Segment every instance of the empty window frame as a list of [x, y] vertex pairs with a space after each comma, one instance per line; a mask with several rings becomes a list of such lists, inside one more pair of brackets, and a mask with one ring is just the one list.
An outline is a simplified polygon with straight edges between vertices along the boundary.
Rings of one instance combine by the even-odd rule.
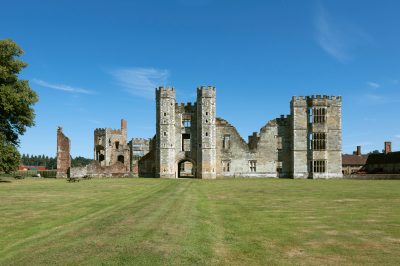
[[230, 140], [231, 136], [229, 135], [224, 135], [223, 140], [223, 149], [227, 150], [230, 149]]
[[324, 160], [316, 160], [312, 161], [312, 169], [313, 173], [325, 173], [326, 171], [326, 161]]
[[188, 151], [192, 150], [190, 149], [191, 147], [191, 143], [190, 134], [182, 134], [182, 151]]
[[192, 127], [191, 126], [191, 120], [189, 119], [183, 119], [182, 122], [182, 126], [186, 128]]
[[225, 172], [230, 172], [230, 167], [231, 161], [229, 160], [223, 160], [222, 163], [222, 171]]
[[118, 151], [119, 147], [119, 141], [116, 141], [115, 144], [115, 149], [117, 149]]
[[319, 133], [312, 133], [312, 140], [311, 142], [313, 151], [314, 150], [326, 150], [326, 133], [321, 132]]
[[326, 121], [326, 108], [320, 107], [314, 107], [312, 110], [313, 123], [325, 123]]
[[282, 142], [282, 137], [280, 136], [275, 136], [277, 141], [277, 148], [278, 150], [282, 149], [282, 145], [283, 147]]
[[249, 166], [250, 172], [256, 172], [256, 167], [257, 161], [255, 160], [249, 160]]

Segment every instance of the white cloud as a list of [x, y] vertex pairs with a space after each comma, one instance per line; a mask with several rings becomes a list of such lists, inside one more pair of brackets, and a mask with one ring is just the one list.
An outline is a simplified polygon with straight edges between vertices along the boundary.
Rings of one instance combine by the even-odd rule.
[[367, 81], [367, 85], [372, 88], [376, 89], [382, 86], [378, 83], [369, 81], [368, 83]]
[[354, 48], [370, 40], [370, 36], [360, 29], [349, 23], [345, 23], [342, 21], [337, 21], [330, 16], [323, 7], [324, 6], [320, 5], [317, 12], [315, 21], [316, 35], [317, 42], [323, 50], [341, 62], [347, 62], [352, 60], [353, 56], [352, 52]]
[[111, 72], [112, 75], [119, 85], [125, 89], [128, 92], [134, 95], [152, 99], [155, 97], [155, 88], [168, 82], [170, 74], [168, 70], [159, 69], [151, 68], [121, 68], [123, 69], [118, 69]]
[[40, 86], [52, 89], [63, 91], [71, 93], [94, 94], [93, 93], [95, 92], [88, 90], [63, 84], [57, 84], [51, 83], [41, 80], [37, 79], [33, 79], [32, 82]]

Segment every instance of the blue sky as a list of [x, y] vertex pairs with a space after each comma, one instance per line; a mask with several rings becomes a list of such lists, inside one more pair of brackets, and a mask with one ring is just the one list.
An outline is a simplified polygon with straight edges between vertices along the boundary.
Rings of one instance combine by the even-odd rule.
[[152, 137], [155, 132], [155, 111], [154, 88], [159, 85], [168, 85], [176, 87], [178, 102], [195, 101], [196, 86], [213, 85], [217, 87], [217, 114], [236, 126], [243, 138], [258, 130], [271, 119], [290, 112], [289, 103], [292, 95], [309, 95], [316, 94], [339, 95], [343, 96], [343, 152], [352, 152], [356, 145], [363, 145], [363, 151], [382, 149], [384, 140], [393, 141], [393, 150], [400, 150], [400, 48], [400, 1], [382, 1], [221, 1], [204, 0], [138, 1], [15, 1], [1, 2], [3, 12], [0, 18], [0, 39], [12, 38], [26, 51], [23, 58], [29, 65], [21, 75], [39, 95], [40, 99], [36, 106], [36, 126], [29, 129], [21, 139], [20, 149], [21, 153], [56, 155], [56, 128], [60, 125], [71, 139], [73, 156], [81, 155], [92, 158], [93, 151], [93, 129], [100, 127], [119, 128], [121, 118], [128, 119], [128, 137]]

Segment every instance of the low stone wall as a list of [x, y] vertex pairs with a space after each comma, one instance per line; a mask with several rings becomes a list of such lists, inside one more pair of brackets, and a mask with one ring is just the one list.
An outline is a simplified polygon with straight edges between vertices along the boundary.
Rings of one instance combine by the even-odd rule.
[[126, 171], [126, 168], [124, 164], [120, 162], [116, 162], [116, 163], [110, 166], [107, 166], [103, 167], [96, 161], [92, 161], [90, 164], [83, 167], [74, 167], [70, 168], [70, 172], [69, 176], [72, 177], [82, 178], [83, 177], [122, 177], [131, 176], [131, 174], [130, 173]]

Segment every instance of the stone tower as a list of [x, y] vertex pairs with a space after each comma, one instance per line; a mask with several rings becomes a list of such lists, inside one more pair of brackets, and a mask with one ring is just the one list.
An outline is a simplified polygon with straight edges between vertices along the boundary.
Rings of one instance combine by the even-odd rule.
[[156, 89], [156, 170], [156, 177], [171, 178], [175, 178], [176, 169], [175, 168], [175, 109], [176, 93], [174, 89], [160, 87]]
[[127, 170], [129, 170], [130, 158], [129, 146], [127, 143], [127, 121], [121, 118], [121, 129], [99, 128], [95, 129], [94, 134], [94, 160], [98, 161], [101, 166], [110, 166], [116, 163], [116, 162], [120, 162], [124, 164]]
[[341, 118], [341, 96], [322, 96], [318, 95], [309, 97], [293, 97], [291, 103], [292, 129], [292, 174], [294, 178], [333, 178], [342, 177], [341, 164], [342, 137]]
[[291, 159], [292, 165], [292, 174], [293, 178], [308, 178], [308, 152], [309, 148], [308, 133], [308, 123], [309, 111], [307, 105], [307, 99], [301, 96], [299, 97], [293, 97], [291, 101], [292, 132], [292, 137], [291, 141], [292, 153]]
[[216, 126], [215, 122], [216, 114], [216, 91], [215, 87], [201, 87], [197, 89], [197, 145], [198, 143], [197, 152], [197, 177], [205, 179], [216, 179]]

